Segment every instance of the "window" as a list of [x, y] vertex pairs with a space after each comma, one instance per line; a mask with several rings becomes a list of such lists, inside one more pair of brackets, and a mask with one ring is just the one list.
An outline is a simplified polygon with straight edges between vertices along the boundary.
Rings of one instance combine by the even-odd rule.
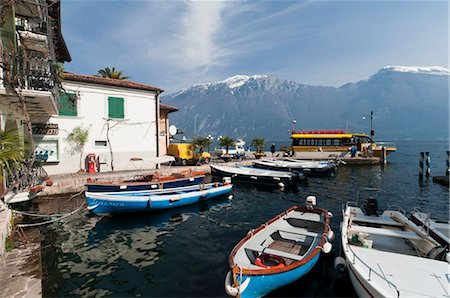
[[68, 93], [61, 93], [60, 96], [60, 100], [59, 115], [66, 116], [77, 116], [77, 105], [76, 94], [67, 92]]
[[113, 97], [108, 97], [108, 117], [111, 118], [124, 118], [124, 100], [123, 98]]
[[95, 146], [98, 147], [107, 147], [107, 141], [100, 140], [96, 140], [95, 142]]

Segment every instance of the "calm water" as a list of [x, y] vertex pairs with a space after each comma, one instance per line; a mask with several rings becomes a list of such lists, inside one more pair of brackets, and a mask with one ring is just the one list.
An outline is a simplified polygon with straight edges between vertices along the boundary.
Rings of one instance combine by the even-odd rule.
[[[201, 204], [160, 212], [103, 218], [90, 215], [84, 210], [68, 220], [42, 229], [42, 256], [44, 273], [43, 296], [199, 296], [203, 297], [226, 296], [224, 289], [224, 278], [228, 269], [227, 256], [237, 242], [252, 229], [295, 204], [303, 203], [306, 196], [317, 195], [318, 205], [333, 212], [332, 227], [339, 235], [340, 212], [343, 202], [355, 199], [357, 190], [363, 187], [381, 188], [385, 194], [370, 193], [379, 199], [380, 208], [389, 203], [401, 206], [407, 211], [416, 206], [440, 219], [449, 219], [449, 192], [447, 188], [426, 180], [420, 183], [418, 179], [419, 151], [431, 151], [432, 175], [443, 175], [445, 170], [445, 152], [448, 148], [448, 142], [398, 142], [399, 151], [390, 156], [390, 163], [384, 167], [376, 166], [340, 167], [335, 177], [310, 179], [308, 186], [300, 186], [297, 193], [276, 191], [270, 192], [249, 188], [235, 187], [233, 191], [234, 198], [230, 200], [226, 198], [214, 200]], [[334, 250], [328, 255], [323, 255], [316, 267], [304, 278], [271, 294], [271, 296], [356, 296], [346, 275], [342, 276], [334, 271], [333, 260], [339, 253], [339, 236], [332, 242]], [[82, 198], [69, 200], [63, 198], [50, 204], [59, 204], [62, 210], [72, 210], [82, 202]], [[38, 208], [42, 211], [49, 202], [43, 201]]]

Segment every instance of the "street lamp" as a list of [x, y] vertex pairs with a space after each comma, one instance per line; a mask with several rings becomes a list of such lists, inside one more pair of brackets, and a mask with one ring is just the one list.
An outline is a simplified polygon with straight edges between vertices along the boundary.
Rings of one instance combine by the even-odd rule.
[[[374, 134], [373, 123], [373, 114], [374, 114], [372, 110], [370, 113], [370, 131], [371, 144], [373, 141]], [[363, 116], [363, 119], [366, 119], [366, 117], [369, 116], [369, 115], [366, 116]]]
[[210, 146], [213, 140], [214, 140], [214, 136], [213, 138], [210, 134], [207, 136], [207, 138], [210, 142], [208, 146], [208, 152], [210, 152]]
[[295, 131], [295, 127], [296, 121], [294, 118], [292, 121], [292, 131]]

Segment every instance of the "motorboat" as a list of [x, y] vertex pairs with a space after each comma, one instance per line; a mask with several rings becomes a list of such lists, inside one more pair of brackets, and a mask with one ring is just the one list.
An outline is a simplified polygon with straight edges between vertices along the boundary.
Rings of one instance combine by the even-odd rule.
[[259, 160], [253, 162], [253, 167], [273, 170], [284, 171], [297, 171], [305, 173], [308, 176], [320, 177], [327, 176], [334, 174], [337, 167], [335, 161], [322, 161], [304, 160], [300, 160], [285, 158], [287, 159]]
[[225, 290], [230, 296], [247, 297], [261, 297], [300, 278], [309, 272], [317, 262], [322, 251], [327, 253], [331, 251], [331, 245], [328, 241], [334, 233], [330, 228], [330, 220], [331, 214], [327, 210], [315, 207], [316, 197], [308, 196], [306, 206], [296, 206], [292, 207], [251, 231], [235, 246], [231, 252], [228, 260], [230, 268], [225, 280]]
[[378, 210], [378, 205], [376, 199], [368, 199], [365, 203], [364, 212], [356, 203], [348, 202], [343, 210], [343, 220], [341, 226], [341, 233], [342, 249], [350, 278], [358, 296], [363, 297], [402, 297], [406, 296], [425, 297], [449, 297], [449, 262], [450, 258], [447, 250], [435, 240], [421, 227], [409, 220], [401, 208], [389, 208], [381, 214]]
[[280, 188], [291, 187], [296, 186], [299, 179], [299, 174], [294, 172], [290, 172], [276, 171], [256, 168], [243, 166], [239, 165], [232, 166], [212, 165], [211, 163], [211, 175], [218, 177], [231, 177], [233, 183], [245, 183], [261, 185]]
[[173, 208], [208, 200], [220, 196], [225, 195], [230, 193], [232, 189], [231, 178], [225, 178], [223, 183], [218, 182], [173, 188], [142, 191], [131, 191], [103, 193], [95, 192], [86, 192], [87, 209], [97, 215], [108, 214], [134, 212], [141, 212], [164, 209]]

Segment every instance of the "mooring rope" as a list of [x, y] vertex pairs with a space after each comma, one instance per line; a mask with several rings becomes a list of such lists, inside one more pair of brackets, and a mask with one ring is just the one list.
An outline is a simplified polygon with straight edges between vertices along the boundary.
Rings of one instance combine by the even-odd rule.
[[43, 222], [26, 224], [18, 224], [15, 226], [22, 228], [30, 227], [34, 227], [48, 224], [53, 223], [68, 217], [80, 211], [84, 206], [86, 202], [83, 202], [83, 204], [75, 210], [58, 218]]
[[[48, 217], [63, 216], [66, 214], [41, 214], [29, 213], [27, 212], [10, 209], [12, 212], [18, 214], [33, 217]], [[84, 192], [84, 190], [70, 196], [67, 200], [70, 200], [80, 195]]]

